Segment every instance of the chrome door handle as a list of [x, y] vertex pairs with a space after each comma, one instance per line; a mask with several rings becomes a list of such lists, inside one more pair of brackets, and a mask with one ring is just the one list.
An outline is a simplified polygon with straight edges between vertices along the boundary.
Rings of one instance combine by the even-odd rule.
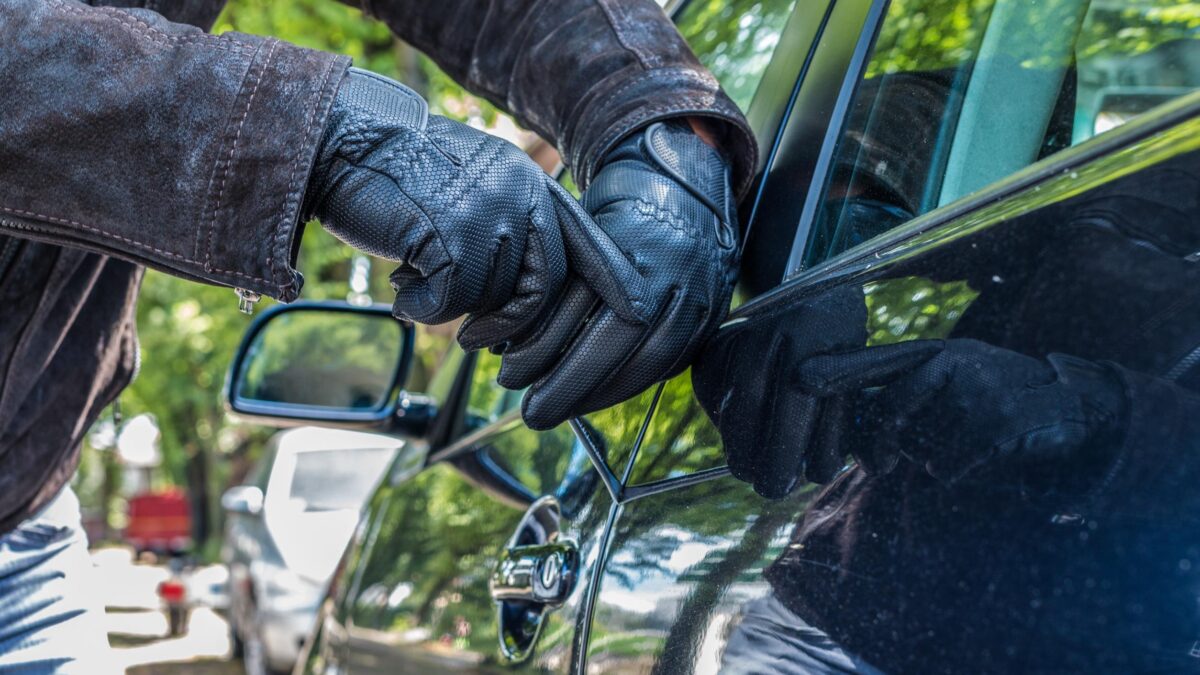
[[519, 546], [507, 549], [502, 555], [490, 581], [491, 596], [498, 602], [504, 601], [534, 603], [549, 607], [557, 607], [565, 601], [574, 583], [578, 564], [578, 556], [575, 544], [569, 540], [539, 545]]
[[521, 662], [532, 654], [550, 612], [564, 603], [570, 595], [578, 577], [579, 553], [575, 543], [561, 537], [560, 526], [562, 517], [559, 503], [548, 495], [534, 502], [524, 516], [500, 557], [489, 581], [490, 592], [497, 605], [498, 628], [501, 653], [509, 663]]

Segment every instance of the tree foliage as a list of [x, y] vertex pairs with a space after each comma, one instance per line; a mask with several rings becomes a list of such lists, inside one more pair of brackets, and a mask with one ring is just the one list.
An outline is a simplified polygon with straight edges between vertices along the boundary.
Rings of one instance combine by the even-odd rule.
[[[121, 398], [123, 416], [128, 419], [139, 413], [152, 413], [160, 426], [163, 463], [155, 478], [157, 485], [185, 485], [196, 504], [192, 515], [204, 522], [197, 533], [205, 538], [220, 533], [216, 495], [245, 472], [271, 429], [236, 423], [226, 416], [220, 393], [230, 359], [251, 319], [237, 310], [237, 299], [231, 289], [198, 284], [151, 270], [146, 273], [138, 305], [141, 363], [138, 376]], [[350, 55], [358, 65], [406, 82], [429, 97], [433, 111], [462, 120], [490, 121], [496, 111], [484, 101], [465, 92], [424, 56], [395, 39], [385, 26], [334, 0], [231, 0], [214, 27], [215, 32], [233, 31], [270, 35], [302, 46]], [[325, 233], [319, 225], [311, 223], [303, 229], [298, 268], [305, 276], [304, 299], [341, 299], [347, 295], [353, 251]], [[81, 476], [75, 481], [86, 509], [108, 516], [122, 509], [112, 488], [116, 475], [113, 455], [85, 445]], [[418, 331], [414, 377], [423, 386], [452, 339], [452, 329], [435, 327]], [[387, 261], [373, 261], [369, 292], [378, 301], [390, 302], [391, 292], [386, 276], [395, 266]], [[258, 311], [272, 302], [264, 299]]]

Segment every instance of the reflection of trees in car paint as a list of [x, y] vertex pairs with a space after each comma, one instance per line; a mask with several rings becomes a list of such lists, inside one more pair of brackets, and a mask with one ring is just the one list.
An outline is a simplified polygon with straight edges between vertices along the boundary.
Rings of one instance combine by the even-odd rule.
[[585, 416], [591, 434], [597, 437], [610, 468], [618, 479], [623, 476], [635, 442], [645, 422], [645, 416], [659, 387], [655, 386], [649, 388], [637, 396], [618, 405]]
[[[734, 585], [757, 582], [762, 569], [780, 555], [792, 527], [814, 490], [807, 486], [785, 501], [769, 502], [751, 494], [749, 488], [728, 478], [706, 482], [678, 491], [636, 500], [627, 506], [613, 529], [613, 554], [606, 569], [589, 645], [589, 666], [600, 672], [627, 672], [651, 668], [653, 672], [675, 672], [705, 669], [697, 663], [705, 636], [713, 621], [714, 611]], [[629, 591], [638, 593], [638, 606], [625, 606], [621, 601]]]
[[[471, 648], [490, 654], [494, 649], [496, 630], [494, 612], [487, 586], [486, 574], [493, 568], [506, 540], [521, 519], [521, 511], [496, 502], [468, 482], [450, 466], [438, 464], [401, 485], [384, 487], [376, 494], [375, 503], [386, 505], [370, 538], [369, 549], [360, 569], [347, 569], [348, 574], [360, 577], [359, 588], [379, 587], [380, 593], [360, 593], [354, 605], [345, 608], [354, 626], [384, 631], [426, 629], [430, 632], [420, 641], [435, 643], [442, 634], [453, 634], [456, 616], [472, 623]], [[478, 517], [480, 513], [489, 513], [487, 518]]]
[[945, 338], [949, 336], [955, 324], [979, 294], [964, 281], [938, 282], [921, 277], [910, 276], [870, 282], [862, 286], [867, 307], [868, 335], [867, 346], [890, 344], [907, 340]]
[[[524, 511], [491, 495], [446, 462], [429, 467], [408, 481], [385, 485], [376, 492], [367, 513], [368, 524], [358, 540], [365, 551], [348, 557], [345, 575], [359, 589], [349, 606], [342, 605], [335, 614], [343, 626], [410, 636], [396, 649], [418, 661], [424, 652], [437, 652], [474, 665], [499, 664], [497, 612], [488, 587], [489, 577]], [[575, 507], [564, 511], [564, 535], [578, 542], [584, 564], [608, 513], [607, 495], [595, 481], [580, 480], [571, 467], [588, 460], [575, 445], [573, 431], [566, 425], [539, 434], [519, 425], [489, 439], [483, 454], [535, 495], [562, 493], [559, 499]], [[548, 614], [534, 663], [569, 659], [575, 618], [570, 599], [567, 606]], [[579, 585], [589, 576], [581, 566]]]
[[724, 465], [724, 457], [719, 434], [692, 394], [691, 369], [666, 382], [653, 418], [650, 423], [631, 476], [630, 485], [638, 485]]

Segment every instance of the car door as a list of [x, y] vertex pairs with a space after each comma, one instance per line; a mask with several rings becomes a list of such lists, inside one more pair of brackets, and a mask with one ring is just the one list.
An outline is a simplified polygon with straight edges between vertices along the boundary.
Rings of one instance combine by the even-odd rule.
[[[684, 375], [663, 385], [620, 492], [596, 594], [586, 658], [589, 672], [1190, 672], [1200, 665], [1200, 534], [1195, 433], [1171, 435], [1195, 409], [1200, 332], [1197, 255], [1200, 244], [1200, 104], [1195, 13], [1175, 3], [1006, 2], [1002, 0], [839, 2], [828, 12], [751, 213], [743, 299], [697, 366], [705, 376]], [[938, 433], [907, 440], [894, 464], [863, 465], [889, 438], [863, 435], [832, 468], [792, 451], [832, 445], [836, 438], [818, 433], [859, 428], [890, 408], [860, 408], [840, 423], [828, 420], [837, 407], [815, 408], [794, 382], [807, 357], [935, 339], [977, 356], [964, 362], [981, 374], [971, 396], [929, 410]], [[1025, 466], [1006, 455], [987, 456], [962, 476], [947, 477], [929, 457], [965, 457], [996, 431], [968, 421], [986, 419], [1015, 364], [1046, 363], [1052, 354], [1092, 373], [1122, 373], [1122, 419], [1076, 443], [1057, 461]], [[725, 450], [729, 442], [755, 451], [738, 459], [737, 474], [780, 499], [767, 499], [729, 473]]]
[[500, 358], [487, 353], [467, 355], [457, 367], [466, 386], [457, 440], [436, 451], [425, 463], [397, 465], [371, 500], [323, 610], [303, 672], [419, 672], [525, 670], [540, 672], [574, 672], [579, 666], [576, 639], [590, 603], [590, 582], [612, 506], [612, 492], [617, 481], [606, 463], [610, 448], [628, 457], [649, 403], [641, 398], [546, 432], [533, 432], [520, 422], [518, 407], [522, 392], [505, 391], [494, 382]]
[[[490, 354], [456, 355], [434, 377], [444, 381], [448, 372], [460, 372], [467, 399], [462, 411], [453, 410], [454, 385], [432, 397], [441, 404], [437, 424], [452, 416], [461, 420], [448, 434], [454, 440], [423, 463], [398, 465], [371, 501], [324, 605], [302, 671], [317, 673], [517, 669], [544, 672], [581, 672], [595, 578], [615, 506], [613, 501], [657, 393], [654, 387], [625, 403], [581, 418], [548, 432], [536, 433], [521, 425], [517, 408], [522, 393], [501, 390], [494, 382], [499, 360]], [[695, 2], [673, 3], [683, 32], [741, 105], [746, 106], [764, 149], [769, 149], [826, 3], [815, 3], [807, 11], [816, 21], [791, 20], [795, 0], [745, 1], [730, 3]], [[543, 546], [550, 539], [568, 546], [546, 551], [572, 559], [570, 595], [551, 604], [501, 597], [514, 592], [491, 579], [501, 565], [545, 567], [542, 559], [531, 561], [510, 555], [514, 548]], [[771, 53], [795, 54], [771, 67]], [[554, 521], [557, 532], [538, 531], [546, 520]]]

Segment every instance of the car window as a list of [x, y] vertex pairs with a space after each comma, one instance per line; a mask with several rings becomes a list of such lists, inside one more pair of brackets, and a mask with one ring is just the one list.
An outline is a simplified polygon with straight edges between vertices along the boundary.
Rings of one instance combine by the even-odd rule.
[[297, 455], [296, 462], [289, 493], [290, 500], [307, 512], [358, 509], [387, 466], [396, 448], [382, 447], [378, 448], [352, 448], [304, 452]]
[[675, 20], [678, 28], [700, 60], [712, 72], [732, 99], [744, 110], [748, 107], [768, 65], [796, 0], [691, 0], [678, 10]]
[[1138, 0], [1120, 3], [1053, 0], [1035, 3], [1012, 0], [893, 0], [882, 22], [840, 135], [820, 206], [813, 217], [803, 264], [791, 272], [816, 264], [923, 213], [975, 191], [1049, 155], [1111, 129], [1164, 102], [1200, 87], [1200, 5], [1172, 0]]
[[501, 358], [487, 351], [480, 351], [477, 355], [472, 375], [467, 407], [467, 429], [477, 429], [498, 420], [506, 414], [519, 408], [524, 390], [513, 390], [505, 389], [495, 380], [500, 370]]

